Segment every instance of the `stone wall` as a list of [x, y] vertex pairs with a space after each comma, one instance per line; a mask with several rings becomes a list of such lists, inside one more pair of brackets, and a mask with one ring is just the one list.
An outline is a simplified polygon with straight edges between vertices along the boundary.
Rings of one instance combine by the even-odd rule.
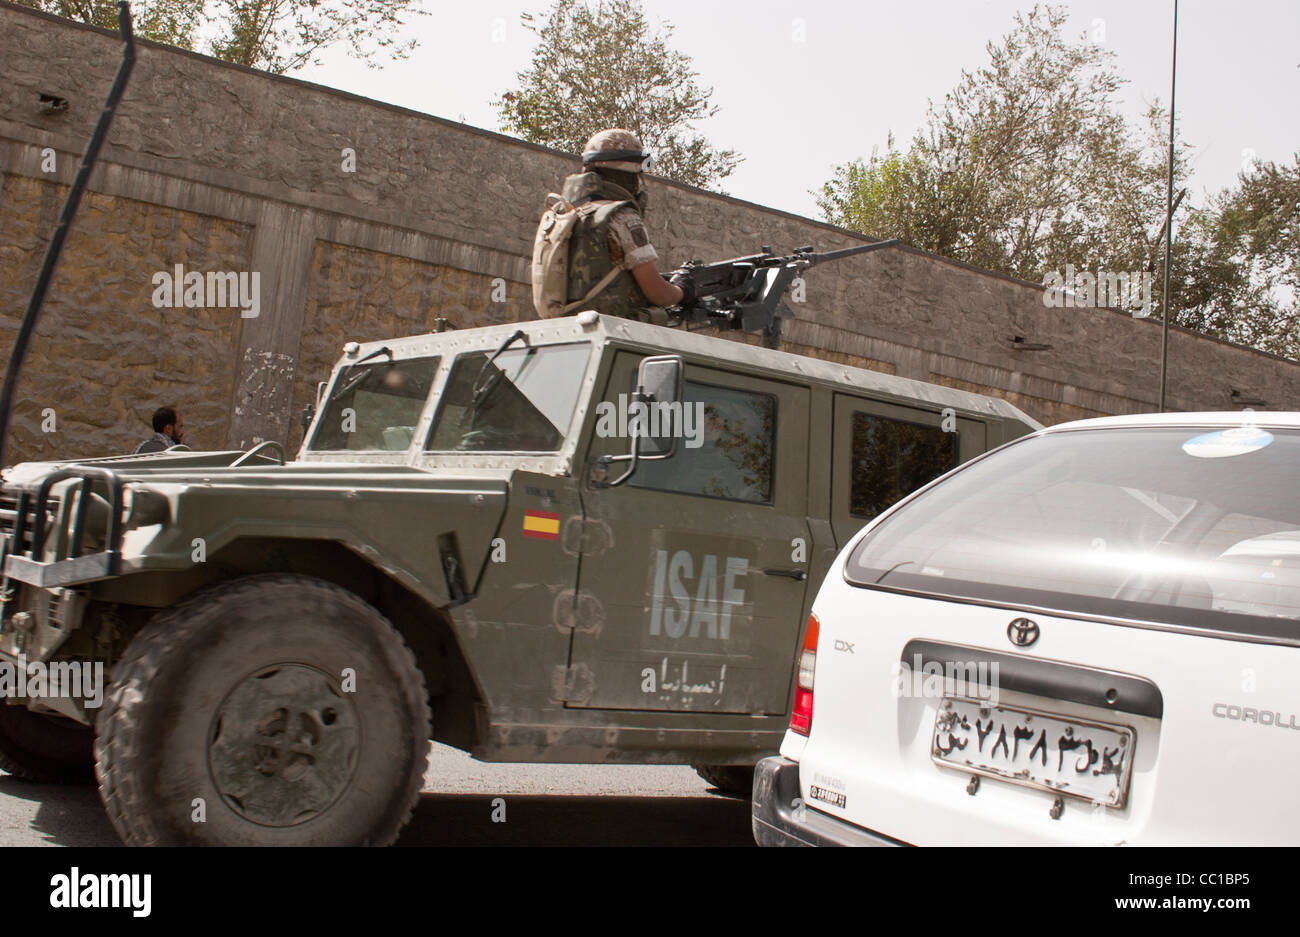
[[[186, 422], [202, 429], [197, 436], [223, 444], [230, 424], [229, 402], [236, 373], [238, 339], [226, 310], [155, 308], [139, 282], [138, 269], [165, 270], [181, 258], [197, 269], [231, 269], [245, 262], [252, 233], [247, 225], [127, 198], [112, 198], [91, 191], [84, 199], [58, 269], [56, 286], [46, 304], [22, 372], [14, 418], [11, 458], [46, 458], [120, 451], [149, 435], [148, 420], [158, 401], [184, 401]], [[3, 224], [0, 234], [0, 327], [10, 334], [28, 299], [51, 231], [55, 226], [68, 187], [8, 173], [2, 180]], [[11, 338], [2, 343], [7, 360]]]
[[[346, 342], [426, 331], [438, 315], [465, 327], [532, 317], [526, 258], [543, 197], [575, 166], [572, 157], [499, 135], [287, 78], [272, 76], [142, 41], [136, 68], [69, 241], [22, 377], [13, 459], [123, 451], [148, 434], [147, 415], [161, 402], [177, 404], [185, 413], [189, 442], [199, 447], [245, 446], [267, 437], [298, 443], [297, 414]], [[1159, 385], [1160, 326], [1109, 310], [1044, 309], [1040, 287], [910, 250], [888, 250], [818, 268], [808, 275], [807, 299], [786, 331], [787, 350], [1004, 396], [1044, 422], [1155, 409]], [[121, 48], [115, 36], [0, 2], [0, 185], [0, 349], [6, 354], [63, 199], [117, 66]], [[851, 232], [726, 197], [657, 180], [651, 184], [649, 228], [667, 267], [690, 257], [715, 258], [809, 244], [827, 250], [860, 242]], [[1174, 329], [1170, 339], [1170, 409], [1230, 409], [1232, 388], [1279, 408], [1300, 409], [1300, 365]], [[238, 309], [156, 309], [151, 276], [179, 263], [187, 270], [258, 272], [261, 314], [243, 319]], [[47, 113], [38, 105], [42, 93], [67, 99], [67, 109]], [[56, 413], [53, 433], [41, 422], [47, 407]]]

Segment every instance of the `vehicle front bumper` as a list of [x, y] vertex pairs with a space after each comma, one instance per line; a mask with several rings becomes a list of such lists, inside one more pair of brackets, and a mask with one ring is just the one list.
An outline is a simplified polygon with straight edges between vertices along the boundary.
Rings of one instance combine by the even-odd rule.
[[755, 768], [751, 815], [754, 839], [761, 846], [885, 846], [904, 845], [897, 841], [872, 832], [803, 805], [799, 781], [799, 763], [776, 755], [759, 761]]

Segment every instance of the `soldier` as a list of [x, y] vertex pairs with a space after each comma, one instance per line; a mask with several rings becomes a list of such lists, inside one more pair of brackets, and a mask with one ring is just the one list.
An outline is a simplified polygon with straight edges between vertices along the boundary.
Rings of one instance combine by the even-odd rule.
[[569, 248], [568, 300], [581, 300], [616, 268], [619, 272], [583, 306], [607, 314], [667, 324], [665, 308], [690, 301], [683, 288], [689, 289], [689, 284], [666, 280], [657, 269], [657, 252], [650, 241], [642, 219], [647, 201], [641, 178], [647, 156], [638, 137], [625, 129], [608, 129], [595, 134], [586, 144], [581, 158], [586, 171], [566, 177], [561, 196], [578, 208], [579, 215]]

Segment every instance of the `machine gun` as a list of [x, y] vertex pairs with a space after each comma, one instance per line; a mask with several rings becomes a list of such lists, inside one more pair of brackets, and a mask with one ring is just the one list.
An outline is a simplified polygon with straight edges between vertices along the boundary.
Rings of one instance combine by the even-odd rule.
[[869, 244], [819, 253], [809, 246], [799, 248], [789, 255], [774, 255], [770, 247], [764, 246], [761, 253], [712, 263], [693, 260], [674, 271], [673, 278], [689, 280], [694, 294], [692, 302], [669, 310], [670, 318], [691, 331], [712, 326], [722, 329], [762, 332], [769, 347], [774, 347], [779, 339], [781, 318], [794, 318], [793, 312], [782, 300], [784, 293], [806, 269], [820, 263], [895, 246], [900, 241], [892, 239]]

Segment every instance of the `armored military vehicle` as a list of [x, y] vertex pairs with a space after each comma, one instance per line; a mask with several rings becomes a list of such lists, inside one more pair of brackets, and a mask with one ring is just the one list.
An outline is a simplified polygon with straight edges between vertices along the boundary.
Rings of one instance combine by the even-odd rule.
[[[270, 443], [244, 453], [183, 452], [19, 465], [5, 472], [0, 507], [4, 578], [0, 676], [29, 683], [0, 704], [0, 767], [31, 780], [72, 781], [95, 772], [113, 825], [127, 843], [392, 843], [415, 807], [431, 738], [492, 762], [691, 763], [719, 787], [746, 790], [754, 761], [778, 748], [790, 709], [794, 656], [817, 583], [853, 532], [890, 503], [960, 463], [1038, 426], [1004, 401], [725, 339], [584, 312], [572, 317], [348, 345], [318, 396], [302, 448], [291, 462]], [[80, 692], [51, 693], [58, 674], [83, 677]]]

